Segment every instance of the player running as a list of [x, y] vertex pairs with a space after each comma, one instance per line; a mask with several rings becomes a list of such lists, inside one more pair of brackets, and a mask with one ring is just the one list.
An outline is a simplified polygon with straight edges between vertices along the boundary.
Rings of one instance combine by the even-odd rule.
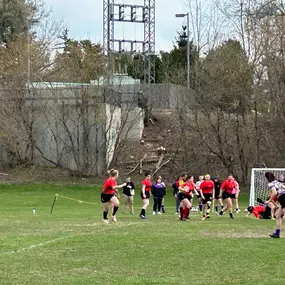
[[276, 197], [277, 195], [280, 206], [276, 213], [276, 230], [272, 235], [271, 233], [270, 237], [275, 238], [280, 238], [280, 231], [282, 223], [282, 220], [285, 214], [285, 188], [281, 183], [277, 181], [273, 173], [271, 172], [267, 172], [266, 171], [265, 176], [268, 182], [269, 182], [268, 187], [270, 189], [271, 193], [269, 200], [265, 203], [273, 201], [275, 195]]
[[211, 217], [209, 215], [210, 213], [211, 204], [213, 196], [213, 191], [215, 188], [214, 182], [211, 179], [210, 175], [208, 174], [205, 175], [205, 179], [200, 185], [200, 193], [202, 201], [203, 206], [202, 211], [203, 217], [202, 215], [202, 220], [204, 220]]
[[239, 195], [240, 191], [239, 183], [234, 179], [235, 185], [234, 191], [233, 192], [235, 195], [234, 201], [235, 207], [235, 213], [240, 213], [239, 205], [238, 200]]
[[200, 185], [204, 180], [204, 176], [199, 176], [198, 179], [199, 179], [196, 183], [196, 191], [199, 193], [197, 197], [198, 199], [199, 211], [202, 212], [203, 205], [202, 203], [202, 199], [200, 193]]
[[119, 201], [117, 196], [117, 189], [124, 187], [127, 184], [125, 183], [121, 185], [117, 185], [116, 179], [118, 178], [119, 174], [118, 170], [111, 169], [108, 173], [109, 173], [110, 177], [105, 181], [101, 195], [101, 201], [104, 205], [103, 218], [103, 222], [108, 223], [109, 223], [108, 217], [109, 205], [113, 205], [112, 221], [117, 222], [116, 216], [115, 216], [117, 211], [119, 207]]
[[236, 196], [235, 195], [234, 190], [236, 185], [234, 179], [232, 175], [229, 175], [227, 179], [222, 183], [220, 191], [220, 198], [222, 197], [223, 201], [224, 199], [226, 203], [226, 206], [220, 211], [219, 216], [221, 217], [225, 211], [229, 210], [229, 215], [231, 219], [235, 219], [233, 218], [232, 209], [232, 200], [230, 199], [235, 199]]
[[194, 177], [189, 175], [187, 181], [182, 184], [178, 189], [179, 189], [179, 194], [180, 204], [182, 208], [182, 209], [180, 212], [180, 220], [183, 221], [187, 221], [189, 218], [190, 210], [192, 206], [192, 204], [191, 202], [193, 197], [193, 193], [194, 191], [197, 196], [198, 194], [195, 188]]
[[151, 191], [152, 183], [150, 179], [151, 178], [150, 173], [151, 172], [146, 172], [145, 174], [145, 178], [142, 182], [141, 198], [143, 202], [143, 206], [140, 213], [140, 218], [145, 219], [146, 219], [146, 210], [149, 204], [149, 199], [151, 195]]
[[218, 210], [218, 205], [222, 206], [221, 207], [221, 211], [222, 210], [224, 206], [223, 205], [222, 199], [219, 197], [220, 193], [221, 182], [219, 181], [219, 177], [214, 175], [213, 180], [215, 187], [215, 212], [218, 216], [219, 213]]

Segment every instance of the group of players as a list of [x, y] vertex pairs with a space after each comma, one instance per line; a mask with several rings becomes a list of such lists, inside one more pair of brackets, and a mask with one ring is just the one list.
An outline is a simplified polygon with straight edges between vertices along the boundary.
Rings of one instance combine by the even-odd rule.
[[[198, 197], [200, 211], [202, 212], [202, 220], [210, 218], [210, 213], [211, 203], [215, 201], [215, 209], [217, 214], [222, 217], [224, 213], [228, 211], [230, 219], [234, 219], [233, 215], [232, 206], [234, 200], [236, 213], [240, 212], [238, 205], [238, 198], [240, 190], [238, 183], [231, 174], [221, 184], [217, 176], [212, 178], [208, 173], [204, 177], [200, 175], [198, 183], [194, 183], [194, 177], [190, 175], [183, 175], [178, 178], [173, 185], [174, 191], [174, 195], [176, 202], [176, 209], [179, 214], [181, 221], [188, 221], [194, 195]], [[248, 214], [253, 213], [256, 217], [260, 217], [262, 211], [267, 213], [271, 217], [276, 216], [276, 231], [270, 236], [274, 238], [280, 237], [280, 228], [282, 223], [282, 219], [285, 214], [285, 186], [275, 179], [274, 173], [268, 172], [264, 176], [269, 182], [268, 186], [270, 190], [270, 197], [264, 202], [262, 206], [252, 207], [248, 207]], [[110, 177], [105, 181], [101, 195], [101, 201], [104, 205], [103, 218], [104, 223], [109, 223], [108, 216], [109, 206], [112, 205], [112, 221], [117, 222], [116, 213], [119, 207], [119, 202], [117, 189], [126, 187], [126, 182], [118, 186], [116, 180], [120, 174], [117, 170], [113, 169], [109, 171]], [[140, 195], [143, 204], [139, 215], [139, 218], [146, 219], [146, 212], [151, 194], [154, 185], [157, 190], [156, 193], [163, 193], [160, 189], [166, 188], [160, 177], [157, 179], [155, 184], [152, 183], [150, 173], [146, 173], [145, 178], [142, 182], [142, 187]], [[160, 197], [160, 205], [163, 198], [163, 196]], [[220, 204], [220, 212], [217, 211]]]
[[[192, 202], [195, 194], [197, 196], [199, 203], [199, 209], [202, 214], [202, 220], [210, 218], [210, 210], [212, 202], [215, 202], [215, 212], [220, 216], [222, 216], [224, 212], [229, 211], [229, 215], [231, 219], [233, 219], [232, 206], [232, 199], [235, 204], [235, 209], [236, 213], [240, 212], [238, 204], [238, 198], [240, 190], [239, 185], [235, 180], [231, 174], [228, 178], [221, 183], [216, 175], [212, 180], [210, 175], [200, 176], [198, 182], [195, 184], [193, 176], [188, 176], [185, 174], [178, 178], [176, 182], [173, 185], [174, 191], [174, 195], [176, 202], [177, 212], [179, 207], [180, 219], [183, 221], [187, 221], [189, 218], [189, 213], [192, 206]], [[218, 204], [221, 208], [219, 213], [218, 211]]]

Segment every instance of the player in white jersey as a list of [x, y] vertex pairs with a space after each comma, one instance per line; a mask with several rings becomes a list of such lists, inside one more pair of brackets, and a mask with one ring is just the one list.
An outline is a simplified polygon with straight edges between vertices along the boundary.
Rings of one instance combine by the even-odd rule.
[[[204, 180], [204, 176], [199, 176], [199, 180], [196, 183], [195, 187], [197, 192], [200, 193], [200, 186], [201, 184]], [[202, 203], [202, 199], [200, 194], [197, 195], [199, 206], [199, 211], [202, 212], [203, 205]]]
[[266, 202], [270, 202], [273, 201], [275, 195], [276, 196], [277, 194], [280, 205], [280, 206], [276, 213], [276, 230], [272, 235], [271, 233], [270, 237], [275, 238], [280, 238], [280, 231], [282, 223], [282, 218], [284, 217], [285, 213], [285, 188], [281, 183], [276, 180], [274, 174], [271, 172], [267, 172], [266, 171], [265, 176], [269, 183], [268, 186], [271, 191], [270, 199]]

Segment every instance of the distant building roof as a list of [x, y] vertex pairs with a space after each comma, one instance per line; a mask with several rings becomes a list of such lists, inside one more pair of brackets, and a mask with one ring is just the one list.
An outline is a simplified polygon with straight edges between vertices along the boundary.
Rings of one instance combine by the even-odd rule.
[[[102, 77], [97, 80], [93, 80], [88, 83], [84, 83], [64, 82], [32, 82], [30, 86], [30, 88], [37, 88], [41, 89], [50, 88], [68, 88], [73, 87], [96, 86], [103, 86], [107, 84], [107, 81], [105, 77]], [[125, 85], [138, 85], [140, 84], [140, 80], [132, 78], [133, 77], [126, 75], [128, 74], [115, 73], [109, 80], [109, 84], [112, 85], [118, 85], [116, 86]]]

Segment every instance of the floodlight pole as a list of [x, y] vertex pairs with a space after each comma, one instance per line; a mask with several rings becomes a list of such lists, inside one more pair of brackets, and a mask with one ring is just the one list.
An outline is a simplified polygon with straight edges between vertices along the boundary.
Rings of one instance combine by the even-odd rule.
[[186, 15], [187, 19], [187, 87], [190, 88], [190, 17], [189, 13], [185, 13], [187, 14], [176, 14], [175, 16], [178, 18], [184, 18]]
[[29, 19], [28, 17], [27, 22], [27, 80], [28, 90], [30, 93], [30, 89], [31, 73], [31, 59], [30, 48], [31, 44], [30, 33], [31, 25], [39, 22], [39, 19]]

